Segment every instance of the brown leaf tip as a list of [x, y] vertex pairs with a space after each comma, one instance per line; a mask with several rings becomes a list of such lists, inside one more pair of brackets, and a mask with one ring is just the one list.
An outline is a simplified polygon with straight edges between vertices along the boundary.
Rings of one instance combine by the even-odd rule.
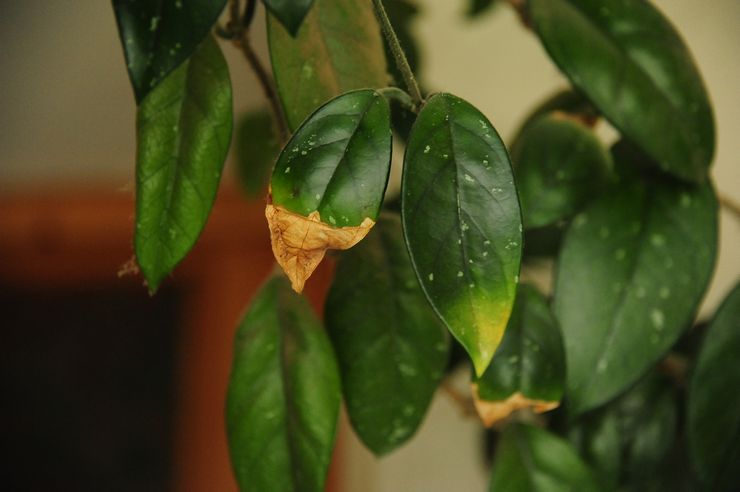
[[475, 407], [481, 420], [486, 427], [491, 427], [496, 423], [506, 418], [515, 411], [521, 409], [530, 408], [536, 413], [543, 413], [554, 409], [559, 406], [559, 401], [554, 401], [532, 400], [526, 397], [520, 392], [515, 392], [505, 400], [491, 401], [482, 400], [479, 396], [478, 389], [478, 385], [474, 383], [472, 389]]
[[269, 228], [273, 253], [278, 263], [289, 278], [293, 289], [298, 293], [302, 292], [306, 281], [311, 275], [324, 257], [327, 249], [337, 249], [342, 250], [351, 248], [364, 238], [376, 222], [366, 217], [359, 226], [341, 227], [334, 227], [321, 222], [319, 211], [311, 212], [307, 217], [289, 211], [281, 207], [268, 203], [265, 212]]

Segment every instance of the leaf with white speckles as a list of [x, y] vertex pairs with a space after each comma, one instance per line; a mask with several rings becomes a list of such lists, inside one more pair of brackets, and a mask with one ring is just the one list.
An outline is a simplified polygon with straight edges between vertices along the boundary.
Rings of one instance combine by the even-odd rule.
[[467, 350], [479, 376], [486, 369], [503, 335], [513, 305], [521, 260], [522, 226], [519, 204], [508, 154], [500, 138], [486, 117], [470, 104], [450, 94], [436, 94], [428, 100], [414, 124], [406, 151], [402, 185], [402, 216], [407, 245], [418, 278], [429, 301], [453, 334]]
[[[711, 277], [717, 249], [717, 203], [711, 184], [707, 183], [698, 187], [680, 184], [668, 178], [623, 177], [623, 182], [605, 193], [575, 218], [565, 236], [558, 263], [553, 306], [563, 332], [566, 352], [568, 409], [574, 414], [582, 413], [611, 399], [635, 382], [667, 351], [690, 324]], [[616, 167], [629, 167], [631, 163], [616, 155]]]
[[226, 0], [112, 0], [130, 78], [135, 94], [137, 103], [141, 103], [146, 95], [162, 82], [174, 69], [187, 60], [211, 30], [224, 7]]
[[449, 352], [449, 335], [426, 301], [415, 276], [404, 244], [400, 221], [396, 215], [382, 215], [377, 225], [363, 242], [340, 256], [336, 275], [327, 299], [325, 310], [326, 323], [339, 360], [347, 409], [351, 423], [361, 440], [377, 455], [386, 454], [410, 439], [422, 421], [446, 366]]
[[137, 260], [148, 283], [150, 291], [155, 291], [163, 279], [187, 254], [194, 245], [205, 225], [214, 202], [231, 137], [232, 123], [232, 94], [227, 65], [216, 42], [209, 36], [198, 48], [188, 60], [173, 72], [145, 98], [139, 107], [137, 115], [136, 212], [135, 248]]

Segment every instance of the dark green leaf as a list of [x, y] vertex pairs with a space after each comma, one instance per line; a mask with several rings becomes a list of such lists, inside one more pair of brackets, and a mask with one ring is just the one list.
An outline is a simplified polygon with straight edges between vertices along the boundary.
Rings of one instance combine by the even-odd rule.
[[385, 87], [389, 84], [382, 38], [370, 1], [340, 0], [316, 0], [294, 39], [273, 16], [268, 16], [268, 34], [272, 66], [281, 100], [291, 129], [297, 128], [305, 118], [319, 106], [333, 97], [353, 89]]
[[335, 437], [341, 396], [337, 364], [329, 340], [306, 300], [292, 291], [284, 276], [274, 276], [258, 292], [239, 327], [234, 344], [234, 359], [228, 391], [226, 411], [227, 430], [232, 464], [241, 490], [281, 492], [323, 492]]
[[740, 284], [737, 284], [718, 310], [708, 330], [689, 385], [687, 432], [691, 459], [694, 468], [707, 490], [725, 491], [736, 490], [740, 479], [740, 388]]
[[405, 236], [415, 270], [429, 301], [454, 335], [467, 350], [479, 376], [486, 369], [501, 339], [513, 305], [520, 266], [522, 238], [521, 216], [509, 158], [503, 143], [487, 118], [470, 104], [450, 94], [437, 94], [429, 99], [416, 120], [406, 151], [402, 183], [402, 208]]
[[542, 227], [571, 216], [599, 192], [605, 183], [611, 166], [610, 155], [592, 131], [581, 123], [563, 113], [550, 113], [527, 125], [512, 148], [512, 158], [515, 169], [525, 228]]
[[175, 70], [141, 102], [137, 115], [137, 175], [135, 248], [137, 259], [151, 291], [155, 291], [162, 280], [191, 249], [205, 225], [217, 192], [223, 166], [230, 142], [232, 127], [232, 95], [227, 65], [216, 42], [210, 36], [199, 46], [190, 59]]
[[568, 429], [568, 437], [584, 458], [608, 483], [625, 485], [638, 483], [654, 475], [671, 448], [677, 429], [677, 417], [676, 395], [670, 381], [653, 372], [618, 399], [602, 408], [581, 418]]
[[[514, 395], [525, 398], [526, 402], [518, 398], [508, 402], [512, 410], [526, 406], [533, 406], [536, 411], [547, 411], [557, 406], [563, 395], [565, 376], [565, 364], [562, 340], [557, 322], [552, 314], [545, 298], [535, 289], [529, 286], [519, 285], [516, 301], [503, 338], [487, 370], [477, 382], [477, 394], [479, 399], [487, 401], [504, 402]], [[505, 416], [495, 416], [497, 420]]]
[[227, 0], [112, 0], [130, 78], [134, 91], [137, 103], [141, 103], [146, 95], [165, 79], [169, 74], [189, 57], [208, 34], [222, 11]]
[[366, 239], [342, 255], [338, 264], [335, 280], [329, 293], [325, 310], [327, 326], [338, 356], [343, 384], [343, 390], [351, 423], [361, 439], [375, 454], [380, 455], [391, 451], [412, 437], [422, 420], [446, 366], [449, 352], [449, 339], [445, 328], [439, 321], [425, 299], [414, 274], [403, 239], [400, 221], [395, 215], [383, 215]]
[[560, 492], [583, 492], [607, 490], [597, 482], [591, 470], [583, 462], [568, 442], [542, 429], [524, 424], [513, 424], [506, 427], [496, 452], [490, 489], [491, 492]]
[[314, 112], [295, 133], [278, 158], [271, 180], [273, 203], [295, 213], [306, 216], [315, 211], [319, 212], [322, 221], [333, 226], [359, 226], [366, 217], [374, 220], [378, 216], [390, 170], [391, 148], [390, 114], [386, 100], [374, 90], [357, 90], [335, 98]]
[[628, 138], [635, 142], [665, 170], [683, 179], [702, 181], [712, 160], [714, 151], [714, 126], [711, 106], [699, 73], [687, 48], [671, 24], [649, 2], [641, 0], [532, 0], [528, 2], [536, 30], [550, 55], [575, 86], [584, 92], [607, 118]]
[[272, 168], [280, 151], [280, 144], [272, 115], [266, 108], [245, 113], [240, 119], [237, 125], [236, 136], [236, 157], [238, 174], [245, 190], [249, 196], [256, 197], [264, 196], [267, 190]]
[[[698, 188], [657, 177], [650, 179], [626, 179], [618, 186], [612, 188], [575, 218], [566, 234], [560, 253], [555, 288], [554, 311], [560, 322], [565, 343], [568, 372], [567, 390], [570, 412], [575, 415], [604, 403], [637, 381], [668, 349], [691, 322], [711, 276], [717, 248], [717, 205], [712, 186], [707, 183]], [[627, 163], [616, 161], [617, 168], [627, 167]]]
[[263, 0], [267, 8], [287, 30], [292, 36], [296, 35], [301, 24], [309, 11], [314, 0]]
[[528, 115], [520, 127], [512, 141], [511, 148], [515, 147], [519, 138], [528, 125], [536, 121], [542, 116], [555, 112], [559, 112], [578, 117], [582, 119], [592, 118], [596, 116], [595, 110], [582, 93], [572, 89], [565, 89], [557, 92], [539, 103]]

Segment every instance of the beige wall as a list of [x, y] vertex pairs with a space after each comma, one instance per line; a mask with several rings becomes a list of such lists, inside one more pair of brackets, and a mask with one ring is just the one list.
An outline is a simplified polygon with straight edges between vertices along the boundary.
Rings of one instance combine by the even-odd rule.
[[[0, 119], [0, 192], [42, 185], [76, 185], [130, 187], [133, 180], [135, 108], [115, 30], [115, 23], [109, 2], [97, 0], [59, 1], [51, 2], [0, 2]], [[471, 24], [459, 13], [465, 1], [418, 0], [425, 12], [415, 27], [424, 47], [424, 81], [432, 88], [456, 93], [474, 103], [490, 117], [505, 139], [511, 136], [518, 123], [534, 103], [565, 83], [532, 35], [522, 29], [507, 7]], [[415, 441], [387, 458], [377, 461], [344, 430], [348, 492], [387, 492], [484, 491], [487, 478], [481, 458], [477, 423], [462, 419], [444, 396], [439, 396]], [[658, 4], [683, 33], [700, 65], [715, 104], [719, 145], [713, 173], [720, 192], [740, 202], [740, 93], [737, 89], [740, 76], [740, 33], [736, 24], [740, 16], [740, 3], [736, 0], [658, 0]], [[720, 262], [703, 313], [709, 313], [740, 275], [740, 224], [723, 212]], [[235, 49], [224, 47], [232, 70], [237, 110], [257, 105], [262, 97]], [[258, 23], [258, 46], [265, 59], [262, 23]]]

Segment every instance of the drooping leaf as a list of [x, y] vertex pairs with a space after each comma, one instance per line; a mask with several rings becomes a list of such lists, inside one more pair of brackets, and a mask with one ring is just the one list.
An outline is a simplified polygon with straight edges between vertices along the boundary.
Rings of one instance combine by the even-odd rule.
[[325, 308], [326, 323], [338, 357], [349, 418], [359, 437], [377, 456], [388, 453], [412, 437], [423, 419], [447, 363], [449, 351], [449, 338], [446, 330], [427, 303], [415, 277], [403, 240], [400, 220], [394, 215], [382, 215], [374, 229], [364, 241], [341, 256]]
[[593, 473], [568, 442], [537, 427], [519, 423], [507, 425], [497, 449], [490, 488], [490, 492], [519, 492], [523, 491], [534, 492], [570, 492], [574, 491], [585, 492], [601, 492], [608, 489], [599, 484]]
[[421, 111], [414, 125], [406, 151], [402, 183], [402, 215], [406, 241], [415, 270], [429, 301], [453, 334], [468, 351], [479, 376], [487, 367], [503, 335], [513, 305], [521, 260], [522, 229], [519, 205], [508, 154], [498, 135], [486, 117], [470, 104], [450, 94], [438, 94], [431, 97]]
[[581, 123], [563, 113], [557, 112], [542, 116], [525, 127], [512, 149], [512, 154], [525, 228], [542, 227], [571, 216], [599, 192], [606, 182], [611, 165], [610, 155], [592, 131]]
[[641, 0], [531, 0], [528, 5], [536, 30], [549, 54], [574, 85], [585, 93], [598, 108], [626, 137], [635, 142], [664, 170], [680, 178], [700, 182], [705, 177], [714, 153], [714, 126], [711, 106], [699, 72], [687, 48], [674, 28], [651, 3]]
[[147, 94], [151, 91], [192, 54], [208, 34], [224, 7], [227, 0], [112, 0], [129, 75], [134, 91], [137, 104], [141, 103]]
[[485, 425], [490, 426], [508, 416], [512, 411], [524, 408], [531, 408], [539, 414], [557, 407], [563, 395], [565, 375], [565, 364], [562, 340], [557, 322], [552, 314], [545, 298], [534, 287], [519, 285], [516, 301], [503, 338], [487, 370], [474, 385], [474, 392], [476, 407]]
[[690, 456], [694, 470], [707, 490], [726, 491], [735, 490], [740, 482], [740, 406], [740, 314], [740, 283], [730, 293], [719, 308], [706, 334], [689, 386], [687, 430]]
[[308, 13], [314, 1], [315, 0], [263, 0], [267, 8], [292, 36], [296, 35], [301, 24]]
[[347, 249], [362, 239], [372, 226], [378, 215], [389, 176], [392, 144], [389, 107], [386, 100], [377, 92], [367, 89], [346, 93], [330, 101], [313, 113], [295, 133], [283, 150], [273, 172], [271, 183], [272, 202], [267, 205], [267, 212], [275, 257], [292, 280], [294, 288], [300, 292], [305, 281], [324, 256], [326, 249]]
[[267, 191], [272, 169], [280, 150], [280, 142], [271, 113], [265, 108], [245, 113], [238, 121], [235, 134], [237, 171], [244, 189], [250, 197], [263, 197]]
[[335, 437], [341, 396], [337, 364], [329, 340], [305, 299], [291, 291], [288, 283], [283, 276], [273, 276], [258, 292], [239, 327], [234, 344], [234, 358], [227, 397], [226, 414], [227, 430], [231, 459], [236, 478], [241, 490], [259, 490], [279, 492], [323, 492]]
[[380, 30], [373, 12], [371, 2], [348, 0], [316, 0], [294, 39], [273, 16], [268, 16], [268, 36], [272, 66], [277, 86], [290, 128], [294, 129], [321, 104], [342, 93], [355, 89], [384, 87], [388, 85], [386, 62]]
[[[668, 349], [691, 322], [711, 276], [717, 249], [717, 205], [711, 183], [699, 186], [683, 185], [661, 176], [638, 178], [624, 177], [619, 185], [607, 191], [575, 218], [566, 234], [558, 262], [554, 298], [554, 311], [562, 329], [566, 352], [569, 411], [575, 415], [604, 403], [637, 381]], [[630, 164], [617, 159], [616, 168], [625, 168]]]
[[667, 456], [675, 438], [678, 419], [675, 391], [670, 382], [656, 372], [653, 372], [622, 396], [604, 407], [584, 416], [570, 426], [567, 431], [568, 438], [582, 456], [599, 474], [606, 483], [625, 486], [637, 484], [655, 475], [661, 463]]
[[137, 113], [136, 218], [135, 245], [136, 256], [151, 291], [155, 291], [162, 280], [190, 250], [199, 236], [207, 220], [216, 195], [224, 162], [229, 146], [232, 128], [232, 96], [228, 68], [218, 46], [209, 36], [197, 49], [190, 58], [173, 72], [142, 101]]

